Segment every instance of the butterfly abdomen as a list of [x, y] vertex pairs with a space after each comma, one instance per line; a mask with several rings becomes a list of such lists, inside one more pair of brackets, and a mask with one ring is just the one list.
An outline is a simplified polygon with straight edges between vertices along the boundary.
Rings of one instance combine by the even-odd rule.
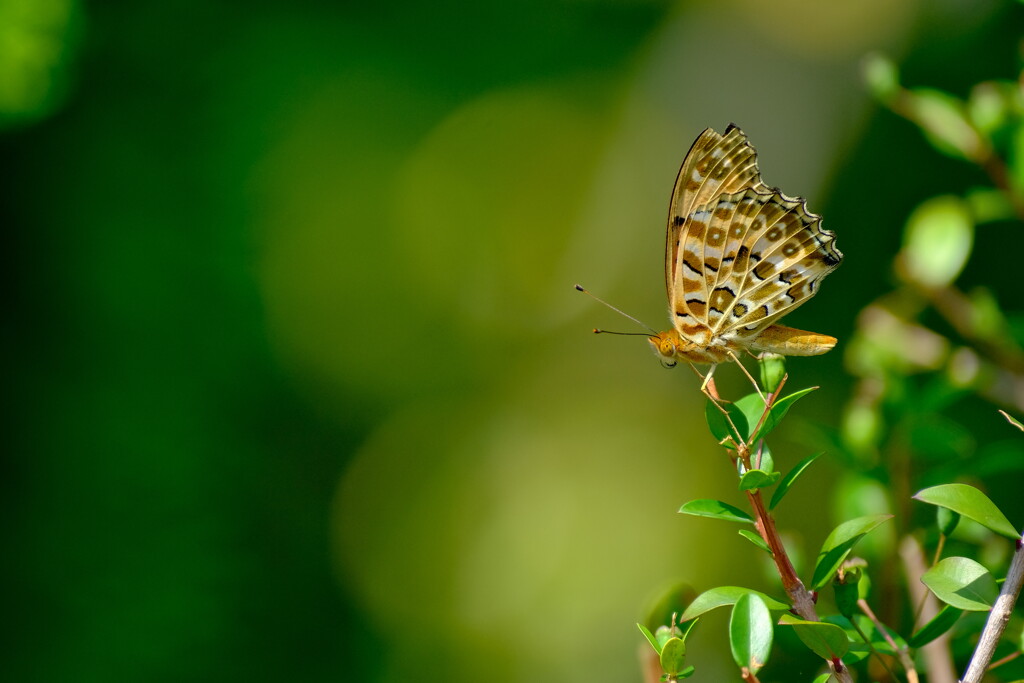
[[832, 349], [837, 342], [836, 338], [830, 336], [779, 325], [771, 325], [763, 330], [749, 346], [752, 351], [762, 351], [791, 356], [810, 356], [821, 355]]

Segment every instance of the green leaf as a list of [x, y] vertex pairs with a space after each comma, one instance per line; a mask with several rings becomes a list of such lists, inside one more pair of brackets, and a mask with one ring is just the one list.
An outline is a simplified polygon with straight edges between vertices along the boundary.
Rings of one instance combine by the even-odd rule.
[[862, 62], [862, 72], [865, 83], [870, 93], [881, 102], [885, 103], [895, 99], [900, 90], [898, 69], [892, 60], [878, 53], [869, 53]]
[[930, 198], [917, 207], [908, 219], [905, 230], [903, 246], [897, 258], [897, 272], [908, 282], [921, 284], [930, 289], [945, 286], [954, 281], [965, 265], [971, 252], [974, 239], [974, 224], [965, 201], [955, 195]]
[[751, 455], [751, 469], [755, 469], [762, 470], [766, 472], [774, 472], [774, 459], [771, 450], [766, 442], [762, 441], [757, 447]]
[[924, 489], [912, 497], [923, 502], [944, 507], [973, 520], [993, 531], [1009, 538], [1016, 540], [1021, 536], [1006, 517], [986, 495], [976, 488], [965, 484], [947, 484]]
[[763, 550], [771, 555], [772, 553], [771, 549], [761, 536], [755, 532], [745, 529], [741, 529], [738, 533], [759, 548]]
[[913, 649], [919, 648], [931, 642], [940, 636], [949, 631], [963, 613], [962, 610], [946, 604], [936, 616], [909, 638], [908, 645]]
[[1003, 410], [998, 410], [1010, 424], [1016, 427], [1022, 431], [1024, 431], [1024, 425], [1019, 421], [1011, 416]]
[[686, 649], [684, 641], [678, 638], [672, 638], [665, 643], [660, 654], [660, 663], [665, 673], [671, 677], [677, 676], [685, 666], [685, 661]]
[[678, 637], [685, 641], [690, 633], [699, 620], [700, 619], [692, 619], [679, 623], [676, 628], [682, 631]]
[[971, 160], [980, 159], [984, 149], [984, 144], [978, 134], [968, 120], [963, 103], [954, 97], [942, 91], [920, 88], [906, 94], [904, 101], [909, 113], [909, 117], [916, 122], [930, 142], [937, 150], [950, 156]]
[[[748, 431], [742, 435], [745, 437], [749, 437], [753, 429], [757, 425], [766, 409], [764, 399], [758, 393], [752, 393], [744, 396], [737, 400], [735, 405], [743, 414], [746, 422]], [[747, 443], [753, 443], [754, 440], [748, 438]]]
[[759, 362], [759, 367], [761, 384], [766, 392], [773, 393], [777, 391], [786, 374], [785, 361], [785, 356], [772, 353], [762, 353]]
[[730, 586], [723, 586], [708, 590], [701, 594], [689, 605], [680, 618], [681, 621], [688, 621], [716, 608], [735, 604], [737, 600], [745, 594], [755, 594], [761, 599], [771, 612], [786, 612], [790, 609], [790, 605], [775, 599], [763, 593], [742, 587]]
[[833, 530], [824, 543], [818, 557], [812, 580], [812, 590], [819, 590], [828, 583], [857, 542], [865, 535], [893, 516], [889, 514], [860, 517], [843, 523]]
[[840, 614], [849, 619], [856, 613], [860, 589], [859, 585], [860, 571], [855, 572], [846, 572], [844, 583], [833, 582], [833, 588], [835, 595], [835, 604]]
[[778, 400], [773, 404], [768, 415], [761, 426], [748, 442], [753, 443], [762, 438], [766, 437], [774, 428], [778, 426], [790, 408], [794, 403], [819, 387], [811, 387], [797, 391]]
[[664, 644], [673, 638], [682, 638], [682, 631], [676, 626], [663, 625], [658, 627], [654, 633], [655, 639], [659, 647], [659, 654], [664, 645]]
[[749, 470], [742, 475], [739, 481], [739, 490], [742, 491], [754, 490], [770, 486], [776, 483], [781, 476], [781, 473], [775, 472], [770, 473], [762, 470]]
[[677, 512], [689, 515], [735, 522], [754, 523], [753, 518], [742, 510], [721, 501], [710, 499], [699, 499], [685, 503]]
[[936, 509], [936, 525], [942, 535], [948, 537], [950, 536], [958, 525], [961, 518], [959, 514], [945, 507], [938, 506]]
[[785, 496], [796, 481], [803, 473], [823, 452], [818, 452], [807, 457], [802, 460], [789, 472], [782, 479], [778, 487], [775, 491], [769, 505], [769, 510], [773, 510]]
[[827, 672], [820, 675], [814, 679], [813, 683], [828, 683], [831, 677], [831, 673]]
[[705, 416], [709, 429], [716, 440], [731, 448], [735, 448], [734, 442], [744, 440], [750, 429], [745, 416], [740, 408], [736, 404], [726, 403], [722, 405], [732, 422], [740, 433], [735, 434], [726, 417], [714, 402], [708, 399], [705, 406]]
[[999, 593], [995, 579], [985, 567], [971, 559], [963, 557], [951, 557], [942, 560], [922, 575], [921, 580], [940, 600], [956, 608], [968, 611], [988, 611]]
[[810, 622], [801, 620], [786, 613], [780, 620], [780, 624], [794, 627], [796, 634], [806, 646], [823, 659], [830, 660], [843, 657], [849, 649], [849, 640], [842, 628], [833, 624], [818, 622]]
[[754, 675], [764, 666], [770, 653], [773, 636], [773, 622], [769, 609], [757, 595], [746, 593], [739, 598], [733, 608], [729, 628], [731, 649], [734, 660], [739, 667], [745, 667]]
[[637, 622], [637, 626], [649, 642], [656, 653], [660, 655], [661, 653], [661, 646], [655, 637], [646, 626]]

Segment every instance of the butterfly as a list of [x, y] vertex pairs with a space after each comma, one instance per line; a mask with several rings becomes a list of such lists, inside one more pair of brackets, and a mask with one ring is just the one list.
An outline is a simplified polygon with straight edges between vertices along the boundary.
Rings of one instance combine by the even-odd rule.
[[669, 313], [673, 329], [650, 336], [649, 341], [664, 367], [673, 367], [681, 360], [693, 364], [712, 364], [704, 385], [719, 362], [736, 361], [742, 353], [768, 352], [793, 356], [821, 355], [834, 347], [836, 338], [775, 324], [778, 319], [802, 305], [817, 292], [820, 281], [839, 266], [843, 256], [834, 245], [835, 235], [821, 227], [821, 217], [806, 210], [805, 199], [790, 197], [762, 182], [754, 148], [740, 128], [731, 124], [722, 136], [709, 127], [696, 139], [683, 161], [672, 193], [666, 241], [665, 276]]

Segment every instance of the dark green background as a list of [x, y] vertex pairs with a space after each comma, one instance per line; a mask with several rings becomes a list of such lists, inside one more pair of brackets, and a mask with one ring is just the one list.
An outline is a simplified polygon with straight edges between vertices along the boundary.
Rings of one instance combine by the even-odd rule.
[[[1015, 77], [1022, 15], [1015, 3], [807, 3], [526, 0], [519, 2], [26, 2], [5, 6], [3, 67], [0, 208], [6, 238], [4, 348], [7, 369], [3, 665], [11, 681], [638, 681], [636, 628], [646, 598], [666, 581], [765, 584], [741, 540], [672, 513], [687, 498], [732, 495], [728, 468], [703, 430], [695, 377], [661, 371], [641, 340], [591, 337], [590, 327], [632, 328], [571, 289], [578, 280], [650, 324], [663, 325], [662, 230], [671, 182], [690, 141], [705, 127], [739, 123], [758, 147], [766, 182], [807, 198], [837, 236], [847, 262], [789, 323], [848, 338], [857, 309], [887, 289], [905, 215], [924, 198], [986, 181], [968, 165], [936, 155], [912, 126], [871, 104], [858, 74], [863, 54], [882, 49], [900, 62], [906, 82], [941, 87], [961, 96], [979, 79]], [[793, 362], [794, 382], [826, 385], [802, 417], [834, 425], [848, 389], [841, 349], [819, 360]], [[782, 515], [813, 551], [831, 520]], [[698, 659], [704, 681], [731, 675], [726, 651]], [[1015, 273], [981, 268], [964, 276], [1012, 292]], [[723, 370], [725, 387], [740, 386], [736, 371]], [[711, 622], [706, 645], [723, 643]], [[795, 445], [780, 466], [806, 454]]]

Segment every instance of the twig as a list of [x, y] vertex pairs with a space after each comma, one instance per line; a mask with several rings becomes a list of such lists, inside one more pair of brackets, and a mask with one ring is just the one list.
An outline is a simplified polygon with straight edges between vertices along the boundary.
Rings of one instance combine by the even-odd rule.
[[760, 683], [759, 680], [754, 673], [745, 666], [741, 668], [741, 676], [742, 680], [746, 683]]
[[1016, 549], [1000, 593], [990, 613], [984, 629], [961, 683], [980, 683], [985, 672], [994, 655], [996, 647], [1008, 622], [1024, 581], [1024, 536], [1016, 541]]
[[[792, 611], [805, 621], [819, 621], [815, 606], [815, 596], [809, 591], [798, 577], [775, 525], [774, 519], [768, 511], [759, 490], [746, 491], [747, 498], [755, 514], [755, 525], [759, 533], [769, 548], [785, 591], [792, 605]], [[853, 683], [852, 676], [840, 657], [828, 661], [833, 677], [840, 683]], [[757, 431], [768, 415], [784, 384], [785, 378], [775, 392], [766, 396], [764, 412], [753, 433]], [[750, 463], [750, 445], [742, 438], [736, 442], [736, 455], [749, 469]]]
[[906, 650], [898, 646], [885, 627], [875, 614], [868, 603], [863, 599], [858, 599], [857, 603], [862, 612], [870, 619], [887, 643], [894, 651], [906, 673], [908, 683], [918, 683], [919, 677], [913, 662]]
[[[939, 602], [920, 580], [928, 567], [922, 546], [913, 535], [905, 535], [899, 546], [899, 555], [901, 559], [907, 588], [912, 602], [918, 603], [919, 609], [914, 624], [915, 631], [919, 624], [928, 622], [939, 613]], [[928, 675], [928, 683], [956, 683], [957, 676], [950, 649], [950, 636], [948, 632], [920, 648], [919, 652], [923, 660], [923, 667]], [[932, 564], [936, 563], [941, 556], [941, 552], [937, 551]]]
[[896, 675], [883, 656], [876, 648], [867, 635], [863, 631], [856, 621], [851, 619], [850, 624], [860, 637], [869, 650], [878, 660], [888, 673], [893, 681], [899, 681]]
[[1013, 652], [994, 662], [986, 668], [989, 672], [1003, 665], [1012, 661], [1023, 654], [1020, 650]]

